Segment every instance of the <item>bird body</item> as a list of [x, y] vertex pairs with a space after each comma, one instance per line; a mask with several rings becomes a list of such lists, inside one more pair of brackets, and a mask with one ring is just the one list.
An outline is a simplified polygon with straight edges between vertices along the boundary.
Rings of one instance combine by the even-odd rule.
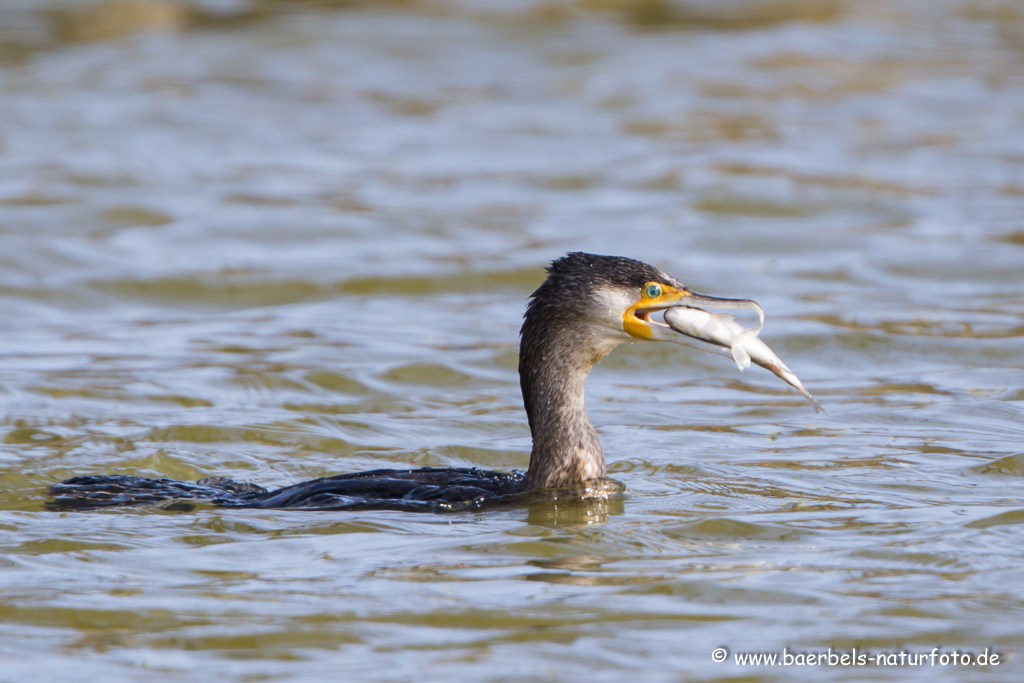
[[[704, 343], [721, 350], [723, 340], [700, 333], [684, 314], [678, 317], [676, 328], [651, 316], [680, 307], [693, 311], [695, 305], [723, 308], [752, 308], [764, 319], [756, 303], [745, 300], [718, 299], [694, 293], [660, 270], [629, 258], [571, 253], [551, 263], [547, 278], [530, 297], [520, 334], [519, 375], [524, 404], [533, 441], [529, 464], [526, 474], [493, 472], [472, 468], [425, 468], [410, 470], [377, 470], [321, 478], [270, 491], [258, 486], [220, 478], [191, 482], [124, 476], [90, 476], [73, 478], [52, 487], [51, 509], [78, 510], [126, 505], [155, 504], [173, 507], [199, 500], [218, 507], [263, 508], [449, 510], [471, 508], [512, 500], [530, 491], [567, 488], [607, 492], [605, 460], [599, 439], [584, 406], [584, 386], [590, 370], [621, 343], [632, 341], [670, 341], [705, 349]], [[802, 386], [779, 374], [813, 401]]]

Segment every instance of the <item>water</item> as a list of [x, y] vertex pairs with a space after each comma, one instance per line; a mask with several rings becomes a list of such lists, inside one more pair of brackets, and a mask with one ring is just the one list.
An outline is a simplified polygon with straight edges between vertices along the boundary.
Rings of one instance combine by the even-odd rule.
[[[383, 8], [310, 3], [19, 2], [0, 10], [0, 583], [0, 679], [86, 681], [539, 680], [1021, 680], [1024, 657], [1024, 295], [1024, 15], [1014, 2], [656, 3], [412, 3]], [[795, 392], [758, 367], [740, 375], [730, 360], [660, 344], [619, 348], [590, 377], [587, 402], [624, 497], [599, 506], [566, 501], [455, 515], [127, 509], [80, 515], [44, 512], [47, 485], [69, 476], [112, 472], [191, 479], [218, 474], [274, 487], [321, 475], [392, 466], [526, 467], [529, 440], [515, 372], [520, 315], [547, 262], [572, 249], [646, 259], [708, 295], [755, 298], [768, 314], [762, 336], [832, 413], [816, 415]], [[738, 666], [733, 653], [789, 652], [1000, 652], [999, 666]], [[717, 646], [729, 648], [727, 664], [711, 660]]]

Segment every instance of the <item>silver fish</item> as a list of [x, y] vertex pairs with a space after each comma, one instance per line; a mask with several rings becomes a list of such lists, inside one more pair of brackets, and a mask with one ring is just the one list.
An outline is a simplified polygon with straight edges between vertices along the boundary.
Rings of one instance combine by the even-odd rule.
[[[665, 310], [664, 319], [668, 326], [684, 338], [665, 338], [665, 340], [732, 356], [741, 371], [749, 367], [752, 362], [770, 371], [800, 392], [817, 411], [827, 412], [802, 384], [798, 378], [758, 336], [763, 326], [764, 316], [760, 306], [751, 301], [736, 301], [732, 307], [741, 307], [756, 310], [759, 317], [759, 324], [750, 328], [745, 328], [735, 321], [735, 317], [727, 314], [714, 314], [699, 308], [684, 306], [676, 306]], [[691, 340], [698, 340], [710, 345], [694, 344]]]

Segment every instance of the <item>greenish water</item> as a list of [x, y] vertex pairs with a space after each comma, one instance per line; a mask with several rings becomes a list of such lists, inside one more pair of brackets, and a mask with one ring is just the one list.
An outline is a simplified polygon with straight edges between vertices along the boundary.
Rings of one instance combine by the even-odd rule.
[[[507, 681], [1021, 680], [1024, 667], [1024, 12], [1013, 2], [446, 3], [126, 2], [14, 2], [0, 16], [0, 680], [122, 681], [409, 680]], [[452, 515], [128, 509], [76, 515], [43, 511], [47, 485], [76, 474], [125, 473], [190, 479], [221, 475], [274, 487], [322, 475], [393, 466], [525, 468], [530, 444], [516, 379], [517, 332], [525, 302], [550, 260], [571, 249], [630, 256], [655, 264], [703, 293], [757, 299], [768, 315], [762, 336], [832, 413], [821, 416], [769, 373], [665, 344], [617, 349], [590, 377], [587, 402], [623, 497], [604, 504], [539, 501], [523, 507]], [[1000, 653], [999, 666], [739, 666], [734, 653], [852, 651]]]

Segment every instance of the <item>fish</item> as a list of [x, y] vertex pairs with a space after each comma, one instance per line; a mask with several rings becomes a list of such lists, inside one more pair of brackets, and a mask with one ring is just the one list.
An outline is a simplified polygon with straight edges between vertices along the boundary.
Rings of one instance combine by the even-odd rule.
[[745, 328], [736, 321], [733, 315], [712, 313], [700, 308], [685, 306], [677, 306], [667, 309], [664, 314], [665, 323], [674, 331], [687, 337], [705, 342], [713, 347], [697, 346], [705, 350], [719, 349], [730, 354], [742, 372], [753, 363], [770, 371], [795, 389], [818, 411], [828, 414], [827, 410], [815, 399], [798, 378], [758, 336], [764, 324], [764, 316], [760, 307], [752, 301], [748, 307], [757, 310], [759, 322], [755, 327]]

